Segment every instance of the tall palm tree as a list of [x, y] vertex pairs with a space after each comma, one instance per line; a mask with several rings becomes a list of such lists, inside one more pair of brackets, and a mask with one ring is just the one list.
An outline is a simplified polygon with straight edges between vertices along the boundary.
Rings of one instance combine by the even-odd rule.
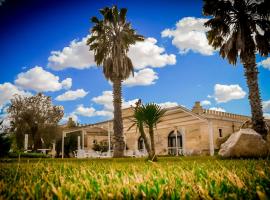
[[219, 52], [222, 57], [227, 59], [229, 63], [235, 65], [239, 56], [244, 68], [246, 78], [249, 91], [249, 100], [251, 108], [253, 129], [259, 133], [265, 138], [267, 134], [267, 128], [264, 120], [261, 100], [258, 82], [258, 69], [256, 63], [256, 55], [257, 51], [261, 56], [267, 56], [270, 52], [270, 0], [217, 0], [204, 0], [203, 13], [207, 16], [212, 16], [213, 18], [209, 19], [205, 24], [206, 27], [210, 27], [210, 29], [207, 33], [207, 37], [210, 44], [216, 49], [220, 48]]
[[[134, 121], [142, 136], [145, 142], [147, 151], [149, 155], [149, 159], [154, 160], [152, 161], [157, 161], [156, 153], [155, 149], [155, 145], [154, 128], [156, 128], [157, 124], [160, 123], [166, 111], [167, 110], [163, 109], [158, 105], [154, 103], [147, 103], [149, 104], [141, 105], [139, 106], [134, 109]], [[145, 127], [148, 129], [150, 138], [150, 146], [148, 141], [143, 127]]]
[[126, 21], [126, 17], [127, 9], [122, 7], [119, 12], [118, 7], [114, 6], [111, 8], [106, 7], [100, 10], [103, 17], [100, 21], [97, 17], [92, 17], [91, 21], [94, 25], [91, 30], [91, 35], [86, 44], [89, 45], [91, 51], [94, 51], [94, 59], [98, 66], [103, 66], [103, 72], [106, 79], [111, 81], [113, 85], [113, 94], [114, 116], [113, 124], [114, 132], [115, 145], [114, 150], [114, 157], [122, 157], [124, 153], [125, 146], [123, 136], [123, 127], [121, 106], [122, 102], [122, 81], [128, 78], [133, 72], [133, 65], [131, 59], [127, 55], [130, 45], [134, 44], [138, 41], [143, 41], [143, 36], [137, 35], [134, 29], [132, 29], [131, 24]]

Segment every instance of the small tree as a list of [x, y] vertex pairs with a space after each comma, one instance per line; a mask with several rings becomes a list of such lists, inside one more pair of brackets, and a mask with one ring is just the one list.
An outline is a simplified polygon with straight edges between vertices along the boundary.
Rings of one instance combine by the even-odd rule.
[[[133, 121], [134, 123], [131, 127], [135, 125], [136, 125], [139, 130], [140, 133], [144, 140], [145, 145], [148, 152], [149, 157], [147, 158], [153, 161], [157, 161], [157, 159], [155, 149], [154, 128], [156, 128], [157, 124], [160, 123], [166, 111], [167, 110], [163, 109], [158, 105], [154, 103], [149, 103], [141, 106], [139, 102], [136, 107], [134, 109]], [[150, 138], [150, 144], [144, 130], [144, 127], [148, 129], [148, 133]]]
[[[17, 143], [21, 143], [17, 140], [20, 139], [20, 141], [25, 134], [30, 134], [33, 144], [33, 149], [35, 150], [42, 147], [42, 141], [43, 137], [47, 139], [45, 140], [51, 142], [54, 138], [56, 136], [52, 134], [57, 126], [57, 124], [63, 116], [63, 106], [55, 106], [52, 104], [51, 97], [46, 96], [40, 93], [37, 94], [37, 95], [29, 97], [24, 97], [19, 95], [15, 95], [11, 102], [11, 106], [7, 109], [10, 116], [11, 124], [11, 131], [16, 135], [16, 139]], [[48, 132], [50, 129], [52, 132]]]

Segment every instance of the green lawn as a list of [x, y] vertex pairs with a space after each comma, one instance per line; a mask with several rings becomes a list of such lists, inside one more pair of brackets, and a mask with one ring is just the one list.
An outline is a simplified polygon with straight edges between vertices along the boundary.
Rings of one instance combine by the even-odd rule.
[[270, 198], [270, 160], [223, 160], [213, 157], [183, 157], [173, 158], [165, 157], [159, 159], [158, 163], [147, 162], [142, 159], [131, 158], [121, 159], [97, 159], [93, 160], [75, 159], [37, 159], [13, 160], [9, 162], [0, 161], [0, 199], [53, 199], [113, 199], [117, 199], [121, 198], [128, 199], [146, 198], [163, 199], [197, 199], [201, 198], [206, 199], [265, 199]]

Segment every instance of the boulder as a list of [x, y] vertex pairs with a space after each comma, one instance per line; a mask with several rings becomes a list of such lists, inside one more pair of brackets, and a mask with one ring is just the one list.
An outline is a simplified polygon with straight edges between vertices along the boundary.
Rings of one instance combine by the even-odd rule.
[[269, 151], [268, 143], [262, 138], [262, 136], [252, 129], [248, 128], [246, 129], [241, 129], [237, 132], [233, 133], [226, 142], [222, 144], [218, 154], [223, 157], [265, 157], [268, 155]]

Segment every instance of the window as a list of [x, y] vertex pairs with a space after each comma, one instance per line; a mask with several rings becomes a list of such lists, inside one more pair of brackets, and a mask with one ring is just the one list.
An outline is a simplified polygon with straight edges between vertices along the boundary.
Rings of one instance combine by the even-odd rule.
[[144, 141], [142, 137], [140, 136], [138, 140], [138, 150], [140, 150], [140, 151], [144, 150]]
[[219, 129], [219, 137], [223, 137], [222, 134], [222, 129]]
[[[180, 132], [178, 130], [177, 135], [177, 139], [176, 139], [176, 135], [175, 135], [174, 131], [171, 131], [168, 136], [168, 153], [171, 155], [176, 155], [177, 151], [176, 153], [177, 150], [176, 149], [182, 148], [182, 136]], [[177, 148], [176, 145], [176, 141], [177, 140]]]
[[93, 143], [94, 144], [98, 143], [97, 142], [94, 138]]

